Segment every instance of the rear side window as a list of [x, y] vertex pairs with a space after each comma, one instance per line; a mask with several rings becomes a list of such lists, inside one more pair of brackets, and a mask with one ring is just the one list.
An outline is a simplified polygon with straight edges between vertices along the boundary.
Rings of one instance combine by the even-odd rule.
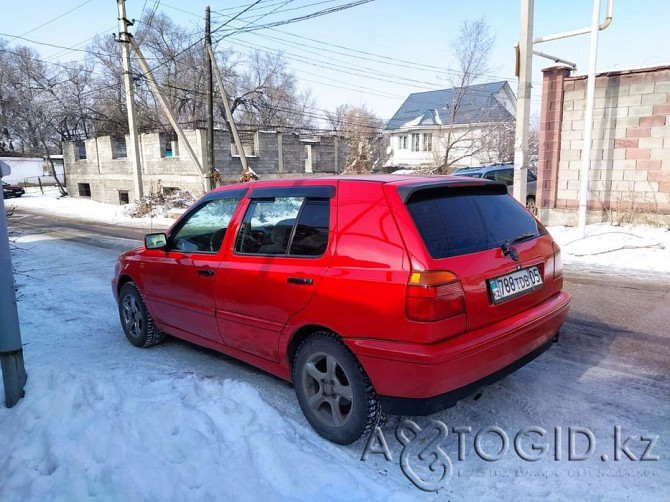
[[254, 198], [249, 205], [236, 240], [235, 251], [244, 254], [292, 256], [321, 256], [325, 252], [328, 242], [330, 211], [330, 199], [299, 197]]
[[530, 234], [535, 237], [546, 234], [546, 229], [509, 195], [469, 189], [450, 188], [438, 191], [420, 191], [412, 195], [407, 203], [407, 207], [430, 255], [436, 259], [472, 253], [496, 248], [525, 234]]

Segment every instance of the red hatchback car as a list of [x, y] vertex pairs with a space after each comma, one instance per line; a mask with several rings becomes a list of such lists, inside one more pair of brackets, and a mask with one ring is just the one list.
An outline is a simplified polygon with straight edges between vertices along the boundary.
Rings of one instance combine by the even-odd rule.
[[508, 194], [505, 184], [461, 177], [370, 176], [267, 181], [228, 186], [212, 190], [196, 203], [167, 232], [147, 235], [144, 246], [120, 255], [112, 284], [125, 334], [132, 344], [144, 347], [160, 342], [165, 333], [229, 354], [294, 383], [298, 401], [306, 417], [318, 433], [332, 441], [346, 445], [371, 432], [383, 412], [412, 416], [432, 414], [515, 370], [544, 351], [556, 337], [567, 316], [571, 296], [562, 290], [562, 265], [559, 247], [539, 222]]

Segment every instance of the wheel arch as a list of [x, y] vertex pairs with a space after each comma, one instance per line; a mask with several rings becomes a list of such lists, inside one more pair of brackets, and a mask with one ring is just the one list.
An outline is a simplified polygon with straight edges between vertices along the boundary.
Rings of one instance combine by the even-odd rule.
[[133, 283], [137, 284], [135, 280], [133, 278], [126, 274], [123, 275], [118, 278], [117, 291], [117, 296], [121, 289], [124, 285], [130, 282], [135, 282]]
[[288, 343], [286, 351], [287, 360], [289, 367], [290, 373], [292, 376], [294, 362], [297, 351], [301, 343], [310, 336], [316, 333], [326, 331], [331, 333], [340, 341], [342, 341], [342, 337], [335, 331], [322, 325], [314, 324], [309, 324], [304, 326], [303, 326], [296, 330], [291, 337]]

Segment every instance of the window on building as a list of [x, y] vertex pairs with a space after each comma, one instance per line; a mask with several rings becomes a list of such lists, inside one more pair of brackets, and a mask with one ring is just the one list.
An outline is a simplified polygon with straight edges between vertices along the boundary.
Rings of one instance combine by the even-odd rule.
[[403, 149], [403, 150], [408, 148], [407, 145], [407, 135], [403, 135], [398, 137], [399, 143], [399, 149]]
[[172, 134], [160, 133], [159, 137], [161, 157], [168, 158], [175, 157], [179, 157], [179, 149], [178, 138], [176, 134]]
[[119, 204], [122, 205], [129, 204], [130, 200], [129, 199], [129, 191], [125, 190], [119, 190]]
[[424, 133], [423, 136], [423, 151], [432, 151], [432, 133]]
[[84, 160], [87, 158], [86, 151], [86, 146], [84, 141], [77, 141], [75, 144], [75, 160]]
[[168, 187], [164, 186], [163, 188], [162, 186], [162, 193], [164, 196], [168, 196], [176, 194], [180, 189], [177, 187]]
[[417, 152], [420, 151], [420, 134], [414, 133], [411, 136], [411, 151]]
[[127, 157], [127, 152], [126, 141], [125, 137], [111, 137], [112, 158], [123, 158]]
[[78, 192], [80, 197], [91, 197], [91, 193], [90, 184], [86, 183], [78, 183]]

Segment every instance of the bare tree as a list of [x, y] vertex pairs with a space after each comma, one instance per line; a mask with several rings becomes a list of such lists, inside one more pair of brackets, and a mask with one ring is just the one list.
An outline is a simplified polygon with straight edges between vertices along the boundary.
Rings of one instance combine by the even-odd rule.
[[297, 79], [293, 73], [288, 70], [286, 62], [282, 55], [277, 53], [266, 53], [254, 51], [245, 63], [249, 70], [239, 77], [231, 108], [237, 119], [243, 126], [257, 128], [283, 128], [292, 130], [309, 129], [313, 123], [312, 117], [308, 110], [314, 106], [314, 101], [308, 91], [299, 91]]
[[[120, 136], [128, 133], [128, 127], [120, 44], [111, 37], [97, 37], [87, 49], [89, 54], [84, 62], [46, 64], [35, 50], [24, 47], [7, 48], [7, 42], [0, 38], [0, 150], [60, 152], [60, 142], [104, 135]], [[237, 119], [250, 128], [284, 128], [288, 130], [304, 130], [312, 127], [314, 102], [308, 91], [300, 90], [296, 76], [288, 69], [285, 59], [279, 54], [256, 52], [244, 57], [231, 51], [218, 50], [217, 59]], [[143, 19], [135, 35], [179, 123], [185, 127], [203, 127], [205, 118], [205, 60], [201, 29], [190, 31], [174, 23], [164, 14], [158, 13], [150, 18]], [[148, 86], [144, 74], [132, 65], [138, 127], [141, 132], [156, 131], [175, 134]], [[215, 113], [215, 124], [220, 127], [226, 125], [225, 113], [219, 108]]]
[[334, 133], [346, 137], [349, 143], [349, 154], [344, 173], [367, 173], [379, 168], [383, 165], [385, 158], [385, 139], [382, 133], [383, 121], [365, 106], [339, 105], [334, 112], [327, 112], [327, 119]]
[[515, 122], [502, 121], [489, 124], [485, 128], [481, 140], [481, 145], [483, 148], [480, 153], [480, 157], [489, 163], [493, 163], [498, 162], [503, 163], [512, 162], [514, 155], [515, 127]]
[[486, 110], [480, 110], [476, 115], [468, 117], [467, 123], [458, 124], [459, 112], [464, 108], [465, 100], [473, 98], [468, 93], [469, 87], [475, 82], [483, 77], [490, 70], [489, 59], [496, 39], [490, 32], [489, 26], [483, 18], [472, 21], [465, 21], [461, 26], [457, 36], [451, 41], [451, 47], [457, 60], [457, 68], [452, 74], [450, 81], [453, 87], [453, 93], [451, 103], [446, 103], [450, 120], [438, 151], [443, 155], [438, 170], [442, 174], [446, 174], [452, 171], [455, 164], [464, 159], [473, 156], [486, 149], [486, 142], [481, 141], [481, 136], [473, 125], [477, 122], [489, 122], [485, 117]]

